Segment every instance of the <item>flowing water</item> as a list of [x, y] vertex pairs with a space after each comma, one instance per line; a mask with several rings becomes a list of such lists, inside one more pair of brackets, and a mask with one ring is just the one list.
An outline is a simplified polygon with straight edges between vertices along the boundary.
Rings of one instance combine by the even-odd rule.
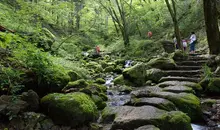
[[209, 127], [201, 125], [195, 124], [190, 125], [192, 126], [193, 130], [220, 130], [220, 126], [213, 128], [214, 127]]

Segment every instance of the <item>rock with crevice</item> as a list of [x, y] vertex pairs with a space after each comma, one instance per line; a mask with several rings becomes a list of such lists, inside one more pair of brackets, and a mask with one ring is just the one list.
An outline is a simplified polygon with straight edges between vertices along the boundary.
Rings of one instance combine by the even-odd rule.
[[169, 86], [164, 88], [163, 87], [163, 91], [171, 92], [176, 93], [186, 92], [187, 93], [194, 93], [193, 89], [189, 87], [185, 86]]

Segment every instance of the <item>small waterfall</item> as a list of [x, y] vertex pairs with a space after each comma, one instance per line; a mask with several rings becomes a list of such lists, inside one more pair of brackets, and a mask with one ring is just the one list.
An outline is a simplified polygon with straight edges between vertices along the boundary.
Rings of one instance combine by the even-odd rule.
[[125, 66], [123, 67], [127, 68], [131, 66], [132, 66], [133, 61], [131, 60], [126, 60], [125, 62]]

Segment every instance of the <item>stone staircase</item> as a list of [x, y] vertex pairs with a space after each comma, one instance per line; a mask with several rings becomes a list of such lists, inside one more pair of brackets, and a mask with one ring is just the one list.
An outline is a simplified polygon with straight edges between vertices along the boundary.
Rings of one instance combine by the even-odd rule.
[[190, 55], [188, 59], [186, 60], [180, 61], [176, 61], [177, 66], [176, 67], [174, 70], [166, 70], [164, 71], [168, 74], [166, 76], [161, 78], [160, 82], [169, 81], [183, 81], [198, 82], [200, 79], [202, 72], [202, 66], [206, 64], [208, 59], [197, 54], [196, 55], [194, 54], [195, 55]]

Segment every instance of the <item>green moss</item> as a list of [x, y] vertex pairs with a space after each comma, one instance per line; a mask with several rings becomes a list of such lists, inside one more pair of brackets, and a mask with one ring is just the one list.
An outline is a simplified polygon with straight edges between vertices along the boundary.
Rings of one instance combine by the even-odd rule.
[[83, 125], [92, 121], [98, 117], [98, 112], [96, 107], [95, 104], [90, 97], [83, 93], [77, 92], [76, 93], [62, 94], [56, 93], [47, 95], [41, 99], [41, 103], [42, 107], [47, 114], [48, 112], [49, 117], [52, 118], [55, 123], [61, 125], [68, 125], [74, 127], [81, 125]]
[[124, 85], [125, 83], [123, 75], [120, 75], [113, 80], [114, 84], [119, 85]]
[[107, 123], [111, 122], [115, 119], [116, 115], [116, 112], [117, 108], [114, 108], [110, 107], [112, 108], [108, 107], [104, 107], [106, 108], [102, 110], [104, 111], [101, 112], [101, 122]]
[[173, 102], [179, 110], [185, 113], [187, 113], [187, 114], [192, 120], [193, 121], [200, 121], [202, 118], [202, 112], [199, 98], [192, 94], [188, 93], [182, 93], [176, 94], [168, 92], [160, 92], [158, 93], [152, 93], [151, 96], [155, 96], [167, 99]]
[[104, 102], [102, 98], [97, 95], [92, 95], [91, 97], [92, 99], [95, 103], [98, 109], [101, 110], [105, 108], [106, 107], [106, 103]]
[[162, 116], [161, 118], [165, 118], [164, 119], [165, 122], [160, 124], [158, 124], [160, 129], [167, 130], [192, 130], [190, 117], [189, 117], [185, 114], [179, 111], [174, 111], [167, 113]]
[[114, 68], [113, 72], [118, 73], [116, 74], [121, 74], [123, 70], [123, 66], [119, 65], [118, 65]]
[[114, 68], [113, 66], [109, 66], [105, 68], [104, 71], [105, 72], [113, 72]]
[[108, 65], [108, 63], [104, 61], [103, 61], [98, 62], [100, 63], [103, 69], [105, 69]]
[[208, 107], [212, 107], [212, 105], [217, 103], [218, 102], [214, 99], [207, 99], [202, 102], [202, 106]]
[[118, 92], [130, 93], [132, 91], [132, 87], [124, 85], [123, 85], [121, 86], [120, 86], [118, 90], [120, 91]]
[[153, 69], [146, 70], [146, 80], [150, 80], [156, 83], [158, 83], [160, 79], [164, 76], [165, 76], [165, 72], [159, 69], [157, 69], [153, 68]]
[[146, 64], [149, 66], [153, 68], [164, 69], [174, 69], [176, 66], [176, 64], [173, 59], [169, 58], [160, 57], [158, 58], [152, 59]]
[[125, 80], [127, 80], [132, 83], [133, 83], [133, 86], [140, 87], [145, 84], [146, 80], [145, 81], [146, 76], [146, 72], [147, 66], [145, 64], [141, 63], [140, 64], [136, 64], [136, 65], [130, 68], [126, 68], [123, 72], [123, 76]]
[[99, 93], [99, 96], [104, 100], [102, 101], [107, 101], [108, 99], [107, 95], [103, 93]]
[[187, 60], [188, 58], [188, 54], [185, 52], [181, 50], [177, 50], [171, 55], [171, 59], [172, 58], [175, 60]]
[[84, 79], [83, 79], [81, 79], [73, 82], [69, 82], [67, 85], [67, 86], [64, 87], [63, 90], [67, 90], [71, 88], [84, 88], [89, 85], [88, 84]]
[[105, 80], [102, 78], [97, 78], [95, 81], [95, 83], [101, 84], [105, 84]]
[[220, 92], [220, 78], [212, 78], [209, 83], [206, 89], [206, 91], [210, 93], [219, 94]]

